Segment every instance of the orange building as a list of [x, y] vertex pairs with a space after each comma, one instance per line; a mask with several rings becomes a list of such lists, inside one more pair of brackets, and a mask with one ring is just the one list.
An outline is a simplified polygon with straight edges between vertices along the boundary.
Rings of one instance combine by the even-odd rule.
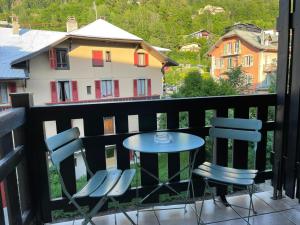
[[247, 76], [247, 81], [250, 86], [250, 91], [257, 91], [266, 90], [269, 86], [271, 82], [271, 75], [276, 74], [277, 64], [277, 50], [278, 36], [276, 32], [272, 31], [260, 31], [262, 32], [233, 29], [220, 38], [212, 47], [207, 54], [211, 57], [211, 76], [216, 79], [225, 78], [225, 74], [229, 69], [241, 66], [243, 71]]

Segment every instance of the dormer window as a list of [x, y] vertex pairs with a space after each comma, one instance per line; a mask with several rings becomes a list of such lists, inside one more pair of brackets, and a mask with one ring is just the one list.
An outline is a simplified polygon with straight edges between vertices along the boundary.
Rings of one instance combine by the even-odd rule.
[[149, 55], [147, 53], [139, 52], [137, 53], [136, 51], [134, 54], [134, 65], [138, 66], [139, 67], [145, 67], [149, 65]]

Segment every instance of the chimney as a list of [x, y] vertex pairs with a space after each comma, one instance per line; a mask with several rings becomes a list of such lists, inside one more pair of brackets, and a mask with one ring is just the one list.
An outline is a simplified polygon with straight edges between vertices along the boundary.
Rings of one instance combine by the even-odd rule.
[[19, 35], [20, 23], [19, 25], [18, 17], [16, 16], [12, 16], [12, 33], [15, 35]]
[[69, 16], [66, 23], [67, 31], [67, 32], [71, 32], [78, 29], [78, 24], [75, 17], [74, 16], [70, 16], [70, 18]]

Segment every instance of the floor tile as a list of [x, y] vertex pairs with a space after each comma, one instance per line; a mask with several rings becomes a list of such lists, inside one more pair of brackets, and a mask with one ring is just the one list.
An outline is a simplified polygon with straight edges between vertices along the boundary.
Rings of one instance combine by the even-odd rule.
[[297, 206], [297, 202], [292, 199], [291, 199], [287, 197], [283, 197], [282, 199], [274, 200], [272, 198], [273, 195], [269, 192], [260, 192], [262, 193], [258, 193], [254, 194], [256, 197], [264, 201], [271, 207], [275, 210], [277, 211], [280, 210], [284, 210], [293, 208], [296, 204]]
[[300, 211], [299, 211], [295, 209], [290, 209], [292, 210], [288, 210], [284, 212], [282, 212], [282, 214], [295, 224], [298, 225], [300, 225]]

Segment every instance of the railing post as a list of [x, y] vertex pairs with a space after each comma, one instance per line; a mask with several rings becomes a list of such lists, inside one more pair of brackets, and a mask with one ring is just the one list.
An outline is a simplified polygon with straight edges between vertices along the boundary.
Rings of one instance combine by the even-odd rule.
[[283, 155], [286, 149], [287, 129], [288, 111], [289, 103], [288, 98], [289, 84], [289, 71], [290, 49], [290, 42], [291, 38], [290, 34], [291, 22], [290, 16], [291, 6], [291, 0], [280, 0], [280, 8], [279, 17], [277, 21], [277, 29], [280, 34], [279, 36], [278, 51], [278, 57], [277, 80], [277, 96], [276, 119], [276, 129], [274, 135], [274, 147], [275, 155], [274, 153], [273, 180], [273, 184], [274, 188], [273, 197], [275, 199], [282, 197], [283, 179], [283, 169], [284, 165], [283, 159]]
[[22, 144], [25, 146], [25, 152], [26, 158], [24, 162], [20, 164], [21, 168], [17, 171], [19, 175], [19, 185], [21, 186], [20, 191], [21, 207], [23, 211], [28, 213], [32, 217], [26, 220], [34, 220], [35, 224], [39, 225], [43, 224], [39, 218], [38, 207], [38, 200], [39, 198], [35, 189], [36, 187], [36, 179], [35, 172], [36, 170], [34, 162], [34, 155], [30, 146], [31, 137], [29, 133], [30, 129], [29, 115], [30, 109], [33, 105], [33, 97], [32, 93], [14, 93], [10, 94], [12, 107], [15, 108], [20, 107], [24, 107], [26, 111], [26, 121], [25, 127], [21, 127], [15, 130], [14, 131], [14, 135], [15, 145]]

